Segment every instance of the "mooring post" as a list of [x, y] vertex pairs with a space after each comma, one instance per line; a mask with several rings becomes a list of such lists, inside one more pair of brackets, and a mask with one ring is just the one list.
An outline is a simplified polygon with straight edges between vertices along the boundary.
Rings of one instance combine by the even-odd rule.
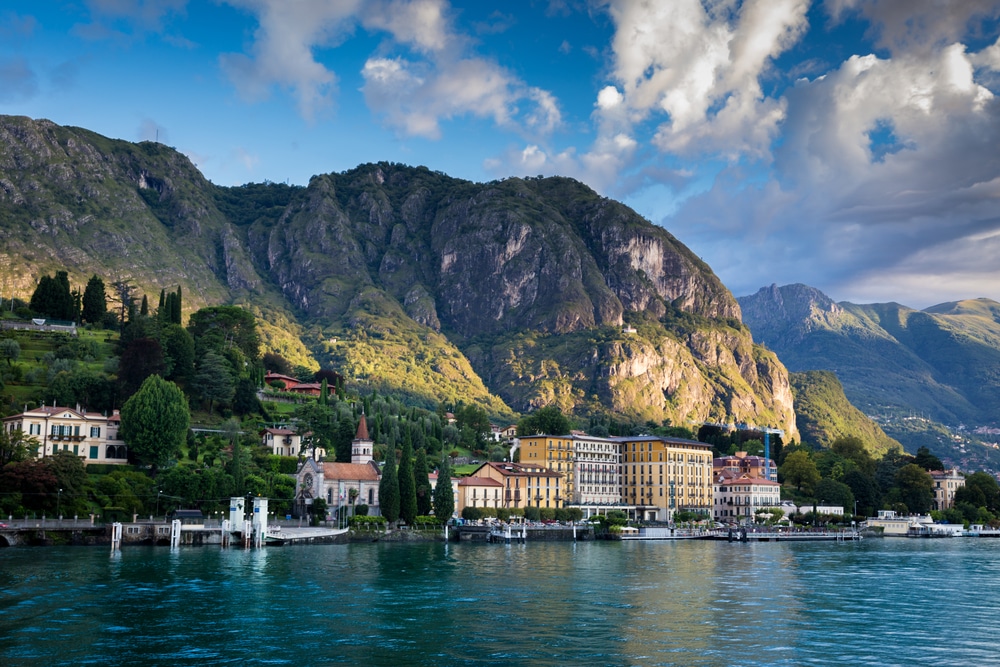
[[171, 521], [170, 544], [170, 548], [178, 548], [181, 540], [181, 522], [178, 518]]
[[122, 537], [122, 525], [119, 521], [112, 524], [111, 545], [111, 549], [112, 553], [120, 550]]

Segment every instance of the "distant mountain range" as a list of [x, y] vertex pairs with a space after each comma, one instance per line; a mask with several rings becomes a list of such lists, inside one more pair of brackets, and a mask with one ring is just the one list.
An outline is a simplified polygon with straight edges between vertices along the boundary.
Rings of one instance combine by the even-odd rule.
[[836, 373], [850, 402], [869, 414], [915, 415], [953, 426], [995, 424], [1000, 414], [1000, 303], [981, 298], [937, 305], [920, 311], [895, 303], [860, 305], [847, 302], [836, 303], [819, 290], [799, 284], [763, 288], [753, 295], [739, 298], [745, 323], [750, 327], [755, 339], [773, 350], [791, 371], [828, 370]]
[[22, 117], [0, 116], [0, 293], [28, 298], [41, 275], [63, 269], [80, 288], [92, 274], [132, 283], [153, 300], [163, 288], [183, 287], [186, 309], [229, 302], [246, 306], [260, 319], [265, 347], [303, 365], [333, 365], [356, 386], [389, 390], [425, 404], [455, 400], [475, 401], [501, 417], [550, 403], [581, 415], [608, 411], [635, 421], [736, 421], [783, 428], [794, 438], [795, 424], [788, 373], [775, 354], [755, 344], [740, 319], [740, 305], [709, 268], [675, 238], [620, 203], [601, 197], [582, 184], [567, 178], [509, 179], [479, 185], [425, 169], [385, 163], [363, 165], [344, 173], [313, 176], [307, 188], [268, 183], [226, 188], [209, 183], [185, 156], [159, 143], [115, 141], [86, 130]]

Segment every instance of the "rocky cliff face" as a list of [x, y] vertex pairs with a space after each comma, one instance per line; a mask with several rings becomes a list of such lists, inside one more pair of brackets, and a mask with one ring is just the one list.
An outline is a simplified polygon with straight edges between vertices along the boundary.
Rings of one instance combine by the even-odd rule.
[[184, 157], [159, 144], [116, 142], [82, 130], [22, 118], [0, 117], [0, 249], [20, 276], [17, 290], [26, 297], [41, 274], [66, 267], [79, 285], [92, 273], [126, 272], [146, 291], [182, 284], [190, 306], [230, 301], [252, 304], [270, 323], [273, 343], [284, 326], [320, 360], [336, 362], [354, 381], [407, 392], [428, 400], [467, 398], [506, 410], [497, 395], [518, 411], [553, 401], [580, 412], [610, 409], [627, 416], [674, 423], [716, 417], [779, 426], [795, 432], [787, 373], [775, 357], [755, 345], [740, 321], [740, 306], [706, 265], [667, 232], [570, 178], [512, 179], [484, 184], [466, 182], [424, 169], [382, 163], [313, 178], [307, 188], [267, 187], [219, 188], [207, 182]]

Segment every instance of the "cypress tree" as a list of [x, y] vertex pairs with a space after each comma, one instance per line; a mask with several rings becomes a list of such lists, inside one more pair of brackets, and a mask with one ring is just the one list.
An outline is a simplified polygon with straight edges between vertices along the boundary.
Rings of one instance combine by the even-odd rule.
[[149, 312], [147, 296], [144, 294], [141, 302], [140, 315], [143, 316], [148, 316]]
[[382, 475], [379, 486], [379, 501], [381, 514], [390, 523], [394, 523], [399, 519], [400, 507], [400, 493], [397, 474], [394, 448], [390, 446], [387, 451], [385, 464], [382, 471]]
[[182, 314], [182, 289], [180, 285], [178, 285], [175, 301], [174, 301], [171, 314], [171, 321], [176, 324], [181, 324]]
[[157, 313], [160, 318], [163, 319], [165, 314], [164, 310], [165, 304], [165, 289], [161, 288], [161, 293], [160, 291]]
[[328, 405], [329, 399], [329, 391], [327, 379], [323, 378], [321, 382], [319, 401], [320, 405]]
[[423, 448], [417, 450], [413, 473], [416, 496], [417, 510], [417, 516], [425, 516], [430, 514], [432, 509], [432, 500], [427, 463], [426, 452]]
[[75, 320], [75, 315], [74, 300], [72, 294], [67, 271], [58, 271], [55, 278], [55, 282], [59, 289], [55, 293], [58, 304], [55, 309], [57, 312], [53, 313], [53, 317], [65, 320]]
[[417, 500], [414, 475], [413, 453], [409, 438], [404, 438], [404, 442], [398, 472], [398, 480], [400, 503], [400, 516], [407, 525], [413, 526], [417, 515]]
[[95, 274], [88, 281], [83, 294], [82, 301], [82, 320], [89, 324], [95, 324], [102, 321], [107, 311], [107, 298], [103, 281]]
[[447, 453], [443, 453], [441, 465], [438, 472], [438, 477], [433, 496], [434, 515], [442, 522], [444, 522], [451, 518], [454, 511], [454, 495], [451, 483], [451, 479], [450, 460]]

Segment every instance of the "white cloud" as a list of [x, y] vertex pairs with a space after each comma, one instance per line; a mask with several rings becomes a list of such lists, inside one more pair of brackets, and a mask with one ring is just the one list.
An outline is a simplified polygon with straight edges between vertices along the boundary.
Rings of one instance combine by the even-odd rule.
[[[275, 86], [287, 88], [297, 97], [301, 114], [309, 120], [331, 104], [337, 75], [314, 58], [315, 48], [335, 46], [358, 26], [370, 31], [388, 33], [393, 41], [368, 58], [361, 72], [365, 82], [362, 91], [369, 108], [391, 126], [406, 135], [439, 138], [443, 121], [464, 115], [492, 119], [496, 124], [532, 134], [547, 134], [562, 123], [557, 101], [550, 92], [529, 86], [491, 60], [471, 55], [472, 41], [455, 30], [446, 0], [345, 0], [340, 2], [305, 0], [290, 4], [283, 0], [225, 0], [231, 4], [251, 11], [260, 21], [249, 54], [225, 54], [220, 61], [225, 72], [246, 100], [265, 98]], [[410, 51], [404, 54], [391, 52], [401, 47]]]
[[310, 121], [331, 104], [331, 95], [337, 79], [335, 74], [317, 61], [312, 53], [314, 48], [333, 44], [352, 28], [352, 21], [360, 5], [360, 0], [346, 0], [335, 3], [311, 0], [289, 3], [279, 0], [225, 0], [230, 4], [251, 11], [259, 20], [250, 54], [223, 54], [219, 64], [245, 100], [254, 101], [266, 98], [274, 85], [290, 89], [296, 97], [301, 115]]
[[847, 14], [856, 13], [869, 21], [873, 32], [877, 35], [879, 45], [892, 51], [894, 55], [904, 52], [917, 52], [928, 53], [943, 46], [963, 39], [974, 25], [983, 19], [1000, 17], [1000, 5], [994, 0], [825, 0], [824, 7], [835, 22], [842, 20]]
[[[607, 8], [615, 23], [613, 76], [622, 87], [624, 102], [633, 113], [633, 122], [652, 118], [659, 123], [654, 142], [664, 152], [683, 155], [722, 153], [734, 159], [744, 153], [766, 156], [784, 112], [781, 101], [766, 98], [758, 80], [774, 59], [798, 41], [806, 28], [807, 0], [749, 0], [741, 5], [727, 1], [678, 0], [660, 3], [611, 0]], [[617, 108], [612, 95], [598, 100], [598, 110]]]
[[[906, 52], [887, 60], [872, 55], [851, 57], [837, 69], [811, 81], [802, 79], [789, 91], [781, 145], [775, 152], [771, 181], [749, 188], [737, 168], [723, 173], [710, 191], [691, 200], [665, 225], [707, 258], [734, 292], [745, 295], [770, 282], [803, 282], [826, 289], [837, 299], [895, 300], [921, 307], [961, 295], [976, 296], [1000, 290], [1000, 219], [995, 210], [1000, 191], [1000, 102], [976, 80], [973, 64], [980, 54], [968, 54], [961, 43], [951, 44]], [[741, 238], [738, 247], [727, 240], [730, 235]]]
[[606, 86], [599, 92], [597, 100], [597, 107], [604, 112], [620, 106], [624, 101], [624, 97], [618, 89], [614, 86]]

